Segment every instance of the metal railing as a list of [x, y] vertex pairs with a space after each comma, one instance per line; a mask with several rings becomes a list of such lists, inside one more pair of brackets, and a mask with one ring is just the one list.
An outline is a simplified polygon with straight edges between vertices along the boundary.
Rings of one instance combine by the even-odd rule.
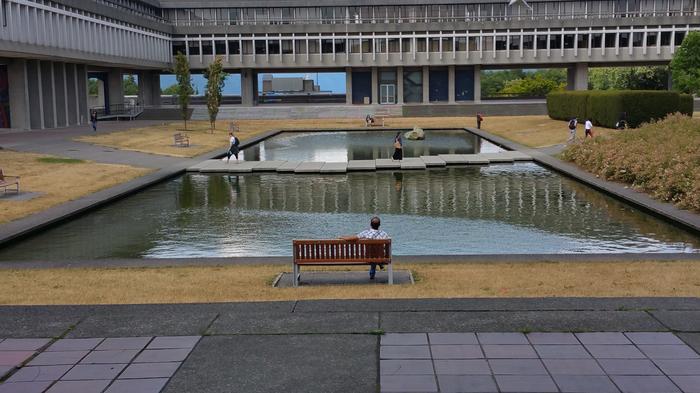
[[143, 111], [143, 106], [139, 103], [124, 103], [120, 104], [113, 104], [106, 107], [104, 106], [91, 108], [90, 111], [96, 113], [96, 115], [98, 120], [109, 119], [129, 119], [131, 120], [139, 116]]

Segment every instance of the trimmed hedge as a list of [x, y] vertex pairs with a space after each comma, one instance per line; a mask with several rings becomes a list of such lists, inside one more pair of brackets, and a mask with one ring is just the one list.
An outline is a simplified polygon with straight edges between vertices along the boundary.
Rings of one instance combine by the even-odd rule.
[[665, 118], [668, 114], [679, 112], [692, 116], [693, 99], [672, 91], [615, 90], [606, 90], [604, 91], [567, 91], [550, 93], [547, 97], [547, 104], [550, 118], [560, 120], [568, 120], [575, 116], [580, 120], [590, 118], [594, 124], [609, 128], [614, 128], [622, 113], [626, 113], [626, 119], [629, 127], [635, 128], [644, 123]]
[[679, 112], [685, 115], [692, 117], [694, 110], [694, 97], [689, 94], [680, 94]]

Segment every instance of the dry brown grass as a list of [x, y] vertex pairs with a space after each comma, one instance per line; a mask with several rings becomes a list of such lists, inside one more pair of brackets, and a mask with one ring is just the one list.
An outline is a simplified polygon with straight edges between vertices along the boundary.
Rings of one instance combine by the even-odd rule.
[[[214, 134], [210, 132], [209, 123], [205, 121], [190, 121], [188, 125], [188, 133], [192, 146], [188, 148], [181, 148], [173, 146], [172, 134], [183, 131], [183, 122], [178, 122], [155, 126], [127, 130], [106, 134], [84, 136], [77, 139], [81, 141], [120, 149], [180, 157], [193, 157], [228, 145], [227, 131], [228, 121], [218, 121]], [[566, 122], [552, 120], [545, 116], [513, 116], [509, 117], [487, 117], [484, 126], [485, 130], [529, 146], [536, 147], [547, 146], [565, 142], [568, 137]], [[364, 127], [364, 119], [291, 119], [289, 120], [242, 120], [236, 121], [240, 128], [239, 139], [245, 140], [268, 131], [278, 129], [332, 129]], [[386, 126], [396, 128], [411, 128], [417, 125], [426, 128], [453, 128], [475, 126], [475, 117], [429, 117], [407, 118], [390, 118], [386, 120]], [[596, 129], [604, 134], [608, 130]]]
[[41, 158], [46, 158], [51, 156], [2, 150], [0, 154], [0, 166], [6, 175], [20, 176], [22, 192], [34, 192], [43, 194], [28, 201], [0, 200], [0, 223], [5, 223], [44, 210], [48, 208], [98, 191], [130, 180], [148, 173], [148, 169], [139, 168], [122, 165], [102, 164], [92, 162], [70, 163], [50, 163], [37, 161]]
[[[548, 116], [495, 116], [493, 117], [486, 117], [482, 125], [482, 129], [491, 133], [530, 147], [545, 147], [565, 143], [569, 137], [568, 126], [568, 122], [550, 119]], [[599, 127], [594, 127], [594, 134], [597, 136], [604, 136], [615, 132], [615, 130]], [[580, 121], [577, 132], [577, 138], [584, 138], [583, 121]]]
[[289, 267], [264, 265], [252, 266], [203, 267], [71, 269], [29, 270], [0, 270], [0, 304], [32, 305], [37, 304], [118, 304], [262, 301], [308, 299], [427, 298], [484, 297], [548, 297], [561, 296], [580, 297], [683, 296], [700, 296], [700, 268], [696, 261], [677, 262], [641, 262], [458, 264], [437, 264], [401, 265], [396, 268], [412, 270], [418, 279], [416, 285], [371, 285], [308, 287], [280, 289], [271, 287], [272, 278]]

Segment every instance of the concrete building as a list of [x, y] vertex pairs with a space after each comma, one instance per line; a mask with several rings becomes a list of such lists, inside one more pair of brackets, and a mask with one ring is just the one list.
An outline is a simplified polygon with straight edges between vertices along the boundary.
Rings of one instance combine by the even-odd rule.
[[241, 75], [241, 105], [250, 106], [258, 103], [258, 73], [340, 71], [346, 74], [346, 104], [411, 104], [480, 102], [480, 70], [503, 68], [567, 67], [570, 89], [586, 89], [589, 66], [667, 64], [689, 30], [700, 30], [700, 0], [619, 0], [563, 1], [531, 0], [510, 5], [508, 0], [448, 0], [427, 5], [417, 0], [356, 0], [349, 6], [347, 1], [267, 0], [1, 0], [0, 15], [0, 91], [3, 71], [7, 82], [7, 102], [0, 102], [0, 110], [9, 111], [12, 128], [43, 128], [79, 124], [87, 119], [86, 87], [88, 74], [103, 83], [106, 108], [122, 102], [121, 76], [126, 72], [139, 74], [139, 99], [146, 105], [159, 105], [159, 73], [170, 69], [173, 53], [182, 52], [188, 56], [194, 73], [207, 67], [218, 54], [223, 57], [227, 73]]

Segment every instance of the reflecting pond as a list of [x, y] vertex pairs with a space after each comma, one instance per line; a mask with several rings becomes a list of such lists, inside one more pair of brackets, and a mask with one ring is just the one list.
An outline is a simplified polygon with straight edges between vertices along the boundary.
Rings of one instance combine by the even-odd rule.
[[189, 174], [160, 184], [48, 230], [0, 251], [0, 260], [53, 259], [207, 257], [291, 255], [291, 239], [331, 238], [364, 230], [373, 214], [381, 215], [383, 227], [394, 239], [394, 252], [398, 255], [539, 253], [699, 252], [700, 240], [694, 235], [532, 163], [478, 167], [453, 167], [424, 171], [353, 173], [341, 175], [286, 175], [280, 174], [218, 175]]

